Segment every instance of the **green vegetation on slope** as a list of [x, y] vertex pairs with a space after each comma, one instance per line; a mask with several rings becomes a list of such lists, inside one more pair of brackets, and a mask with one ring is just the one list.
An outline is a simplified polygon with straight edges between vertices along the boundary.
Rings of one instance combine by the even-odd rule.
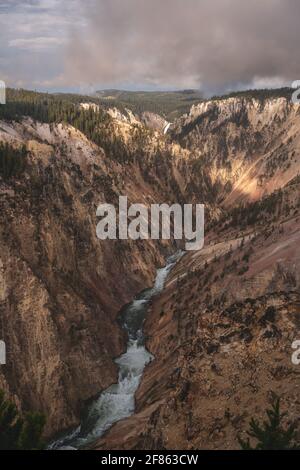
[[14, 176], [17, 176], [21, 174], [25, 168], [27, 151], [25, 145], [19, 148], [15, 148], [6, 143], [0, 142], [0, 175], [6, 180]]
[[263, 102], [268, 99], [280, 98], [282, 97], [290, 100], [294, 89], [287, 87], [283, 88], [273, 89], [251, 89], [242, 91], [232, 92], [224, 95], [214, 96], [210, 100], [221, 100], [231, 98], [242, 98], [251, 99], [253, 98]]
[[287, 413], [280, 413], [280, 398], [273, 397], [271, 408], [266, 410], [267, 419], [261, 424], [254, 418], [251, 419], [250, 424], [250, 430], [246, 432], [250, 438], [254, 438], [257, 442], [254, 448], [251, 446], [249, 437], [245, 442], [240, 436], [238, 439], [242, 449], [245, 450], [294, 450], [299, 448], [296, 444], [297, 435], [295, 422], [284, 428], [283, 425], [283, 420]]
[[4, 392], [0, 390], [0, 450], [29, 450], [42, 449], [44, 445], [41, 438], [45, 423], [45, 417], [39, 413], [28, 413], [23, 417], [20, 416], [15, 405], [11, 402], [5, 399]]
[[89, 97], [83, 97], [79, 95], [59, 95], [35, 92], [34, 91], [7, 89], [7, 101], [6, 105], [0, 106], [0, 119], [19, 120], [24, 116], [28, 116], [41, 122], [51, 123], [52, 122], [64, 122], [72, 124], [76, 127], [86, 129], [87, 131], [92, 129], [92, 125], [89, 121], [97, 118], [97, 122], [103, 122], [109, 118], [106, 113], [100, 110], [97, 114], [91, 109], [85, 110], [79, 106], [80, 103], [87, 100], [92, 101]]
[[[114, 134], [112, 127], [112, 118], [104, 111], [113, 105], [125, 113], [125, 108], [130, 108], [133, 112], [140, 114], [145, 111], [154, 112], [172, 121], [181, 114], [188, 111], [192, 105], [203, 101], [199, 92], [192, 90], [168, 92], [133, 92], [110, 90], [100, 92], [94, 97], [72, 94], [56, 94], [40, 93], [32, 91], [7, 89], [7, 104], [0, 107], [0, 119], [15, 120], [21, 120], [25, 115], [43, 123], [68, 123], [82, 132], [91, 140], [104, 149], [107, 154], [113, 159], [123, 162], [132, 160], [132, 156], [121, 137]], [[282, 96], [287, 97], [291, 95], [291, 89], [284, 88], [277, 90], [253, 90], [236, 93], [215, 99], [226, 98], [232, 96], [243, 96], [247, 98], [253, 97], [263, 99]], [[98, 111], [92, 108], [84, 109], [78, 105], [83, 102], [90, 102], [99, 105]], [[186, 127], [183, 132], [190, 131]], [[190, 125], [196, 126], [197, 121]]]
[[15, 120], [21, 120], [24, 116], [28, 116], [35, 120], [44, 123], [65, 123], [73, 126], [85, 134], [87, 138], [91, 140], [104, 149], [107, 154], [113, 159], [120, 161], [128, 161], [130, 158], [129, 152], [124, 143], [121, 137], [115, 136], [110, 126], [112, 122], [112, 118], [102, 110], [84, 109], [78, 105], [84, 99], [78, 95], [54, 95], [23, 90], [15, 90], [9, 89], [7, 92], [7, 104], [0, 107], [0, 119]]

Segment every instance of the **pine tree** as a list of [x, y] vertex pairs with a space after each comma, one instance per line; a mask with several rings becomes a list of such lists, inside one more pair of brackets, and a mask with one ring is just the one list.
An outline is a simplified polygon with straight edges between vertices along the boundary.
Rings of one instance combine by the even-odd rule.
[[44, 446], [43, 440], [42, 442], [41, 437], [45, 424], [45, 418], [43, 414], [37, 413], [28, 413], [25, 417], [25, 419], [22, 430], [20, 434], [19, 443], [20, 448], [25, 449], [42, 449]]
[[27, 413], [24, 418], [21, 418], [15, 405], [4, 398], [4, 392], [0, 390], [0, 450], [34, 450], [43, 448], [43, 442], [41, 438], [45, 424], [45, 417], [39, 413]]
[[23, 424], [23, 421], [18, 417], [18, 413], [15, 405], [10, 402], [5, 400], [3, 391], [0, 391], [0, 450], [10, 450], [18, 448], [18, 441]]
[[18, 176], [24, 171], [26, 163], [27, 150], [25, 145], [19, 148], [15, 148], [8, 144], [9, 143], [4, 143], [0, 142], [0, 174], [4, 179], [8, 179], [12, 177]]
[[252, 418], [250, 422], [250, 430], [246, 433], [252, 438], [254, 438], [258, 441], [255, 447], [251, 447], [250, 440], [249, 438], [245, 441], [240, 437], [238, 437], [239, 442], [243, 450], [294, 450], [300, 448], [296, 444], [297, 435], [296, 430], [296, 424], [294, 423], [290, 425], [285, 429], [283, 427], [282, 420], [288, 413], [280, 413], [280, 398], [274, 396], [272, 401], [271, 408], [266, 410], [267, 418], [261, 425], [256, 419]]

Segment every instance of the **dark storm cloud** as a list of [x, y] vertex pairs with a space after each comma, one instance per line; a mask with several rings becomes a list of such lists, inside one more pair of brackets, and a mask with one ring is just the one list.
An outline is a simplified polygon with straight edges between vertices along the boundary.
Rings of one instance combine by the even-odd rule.
[[300, 79], [300, 66], [298, 58], [300, 0], [92, 0], [30, 0], [26, 1], [4, 0], [0, 4], [0, 76], [14, 85], [43, 88], [61, 87], [66, 88], [83, 87], [89, 84], [106, 87], [114, 86], [133, 87], [202, 87], [207, 93], [250, 86], [281, 85]]
[[67, 72], [81, 80], [89, 80], [97, 83], [110, 84], [123, 82], [134, 83], [146, 83], [162, 86], [192, 86], [201, 85], [208, 90], [222, 90], [232, 87], [255, 84], [290, 82], [300, 76], [300, 64], [298, 60], [300, 4], [299, 0], [150, 0], [92, 0], [85, 2], [85, 16], [88, 24], [83, 31], [74, 31], [67, 63]]

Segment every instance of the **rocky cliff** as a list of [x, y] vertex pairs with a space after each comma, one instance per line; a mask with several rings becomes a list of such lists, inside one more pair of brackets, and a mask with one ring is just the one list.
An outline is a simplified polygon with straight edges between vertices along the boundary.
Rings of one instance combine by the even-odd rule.
[[118, 195], [126, 195], [129, 203], [174, 202], [187, 198], [188, 152], [161, 139], [161, 135], [120, 119], [118, 115], [109, 122], [109, 137], [122, 140], [128, 151], [121, 162], [87, 139], [84, 134], [68, 124], [43, 124], [30, 118], [23, 118], [18, 121], [0, 121], [0, 140], [14, 148], [26, 147], [28, 153], [25, 171], [19, 176], [0, 179], [1, 230], [0, 235], [0, 293], [1, 337], [7, 344], [7, 364], [0, 369], [0, 385], [17, 403], [23, 410], [41, 410], [47, 417], [46, 436], [78, 424], [83, 404], [116, 380], [117, 371], [112, 358], [119, 356], [125, 345], [125, 340], [116, 320], [116, 316], [121, 307], [132, 299], [136, 293], [152, 284], [156, 268], [163, 264], [165, 256], [175, 249], [171, 242], [147, 241], [100, 241], [96, 236], [96, 209], [99, 204], [106, 202], [118, 205]]
[[[42, 124], [28, 117], [0, 122], [0, 140], [14, 147], [25, 145], [28, 152], [26, 167], [21, 176], [0, 180], [0, 293], [1, 337], [7, 344], [7, 365], [0, 368], [0, 384], [23, 410], [38, 409], [47, 415], [47, 436], [77, 424], [84, 404], [117, 379], [113, 360], [124, 348], [125, 340], [116, 320], [119, 309], [139, 291], [152, 283], [156, 267], [163, 264], [165, 255], [176, 248], [173, 244], [147, 241], [101, 241], [96, 238], [96, 208], [100, 202], [118, 203], [119, 194], [127, 195], [130, 203], [172, 202], [205, 202], [207, 210], [207, 245], [204, 251], [186, 255], [171, 276], [165, 291], [152, 305], [146, 326], [149, 348], [156, 359], [147, 369], [137, 395], [137, 414], [115, 426], [96, 446], [100, 448], [167, 448], [194, 447], [229, 448], [236, 445], [236, 433], [244, 428], [251, 413], [261, 413], [272, 390], [284, 395], [293, 416], [300, 412], [294, 391], [299, 372], [290, 363], [290, 344], [299, 325], [299, 260], [296, 256], [299, 230], [299, 133], [300, 119], [299, 108], [284, 97], [266, 99], [238, 97], [201, 103], [173, 124], [166, 136], [112, 110], [105, 128], [111, 147], [97, 145], [72, 126], [59, 123]], [[117, 159], [110, 149], [118, 139], [123, 143]]]
[[92, 448], [107, 449], [226, 449], [239, 448], [238, 436], [244, 436], [252, 415], [262, 419], [268, 403], [274, 394], [282, 397], [282, 405], [287, 414], [286, 423], [299, 422], [300, 410], [298, 396], [299, 367], [292, 363], [292, 342], [299, 337], [299, 315], [300, 259], [298, 255], [300, 195], [299, 176], [299, 108], [283, 98], [261, 102], [254, 99], [233, 99], [214, 101], [194, 106], [189, 115], [181, 118], [172, 129], [172, 138], [191, 151], [191, 157], [204, 163], [212, 181], [219, 180], [219, 191], [217, 195], [222, 213], [208, 228], [204, 250], [186, 254], [170, 275], [164, 292], [154, 300], [146, 321], [147, 347], [156, 359], [147, 367], [136, 397], [136, 415], [118, 423], [103, 437], [94, 444]]
[[208, 101], [192, 107], [190, 113], [177, 120], [171, 130], [172, 138], [190, 151], [199, 164], [206, 167], [207, 173], [215, 184], [219, 184], [219, 195], [221, 200], [226, 199], [225, 204], [231, 206], [245, 201], [258, 199], [282, 187], [300, 172], [299, 153], [299, 122], [300, 110], [299, 106], [292, 103], [290, 98], [280, 97], [267, 99], [240, 96], [231, 98]]
[[[238, 436], [244, 436], [252, 416], [262, 419], [267, 405], [274, 395], [282, 397], [282, 407], [287, 413], [286, 423], [299, 422], [300, 411], [299, 400], [299, 366], [292, 363], [292, 344], [299, 336], [300, 288], [300, 259], [297, 247], [299, 243], [299, 184], [291, 190], [297, 195], [297, 208], [271, 221], [267, 217], [262, 227], [259, 223], [247, 227], [242, 234], [227, 228], [220, 238], [219, 234], [225, 226], [217, 226], [208, 236], [205, 248], [200, 252], [186, 254], [170, 275], [163, 294], [155, 299], [149, 311], [146, 323], [147, 347], [155, 358], [146, 370], [136, 396], [137, 410], [135, 415], [115, 425], [104, 437], [94, 444], [95, 449], [239, 449]], [[290, 187], [285, 191], [290, 195]]]

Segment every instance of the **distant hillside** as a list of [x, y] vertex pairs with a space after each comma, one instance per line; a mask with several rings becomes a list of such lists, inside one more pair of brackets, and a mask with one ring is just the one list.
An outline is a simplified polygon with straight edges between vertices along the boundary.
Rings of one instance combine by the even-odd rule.
[[[290, 88], [255, 90], [247, 90], [238, 92], [234, 92], [223, 96], [214, 96], [210, 100], [204, 99], [200, 92], [196, 90], [168, 91], [161, 91], [155, 92], [110, 90], [98, 91], [93, 95], [85, 95], [66, 93], [57, 93], [52, 94], [20, 89], [8, 89], [7, 90], [7, 102], [6, 106], [0, 108], [0, 118], [9, 119], [13, 119], [19, 116], [28, 115], [44, 122], [55, 121], [59, 122], [62, 118], [61, 112], [67, 109], [70, 114], [80, 103], [86, 102], [98, 104], [103, 110], [108, 110], [111, 108], [116, 108], [122, 113], [126, 115], [126, 108], [130, 110], [141, 117], [142, 113], [149, 112], [159, 115], [168, 121], [173, 122], [184, 114], [188, 114], [192, 106], [202, 102], [223, 100], [231, 97], [242, 98], [255, 98], [261, 101], [269, 99], [281, 97], [290, 98], [293, 90]], [[52, 112], [52, 116], [47, 116], [50, 108]], [[63, 119], [68, 122], [68, 119]]]
[[282, 88], [268, 89], [251, 89], [240, 91], [233, 92], [222, 95], [214, 96], [209, 100], [223, 100], [229, 98], [246, 98], [250, 99], [252, 98], [257, 99], [263, 101], [267, 99], [279, 98], [283, 97], [284, 98], [291, 99], [291, 94], [293, 93], [294, 89], [287, 87]]
[[[96, 92], [95, 96], [98, 97], [103, 107], [116, 107], [122, 111], [126, 108], [130, 109], [135, 113], [140, 115], [146, 111], [158, 114], [167, 120], [172, 122], [177, 118], [190, 111], [191, 106], [200, 102], [206, 101], [200, 91], [196, 90], [166, 91], [151, 92], [139, 91], [126, 91], [111, 89]], [[278, 89], [262, 89], [256, 90], [254, 89], [228, 93], [222, 96], [214, 96], [208, 100], [221, 100], [232, 97], [256, 98], [262, 101], [269, 99], [281, 97], [289, 98], [292, 92], [292, 88], [280, 88]]]
[[172, 121], [181, 115], [189, 111], [190, 107], [194, 104], [196, 104], [203, 100], [203, 97], [199, 91], [195, 90], [169, 91], [150, 92], [138, 91], [105, 90], [103, 91], [97, 91], [96, 94], [103, 103], [103, 101], [110, 106], [129, 108], [135, 113], [140, 114], [146, 111], [152, 112], [160, 115], [169, 121]]

